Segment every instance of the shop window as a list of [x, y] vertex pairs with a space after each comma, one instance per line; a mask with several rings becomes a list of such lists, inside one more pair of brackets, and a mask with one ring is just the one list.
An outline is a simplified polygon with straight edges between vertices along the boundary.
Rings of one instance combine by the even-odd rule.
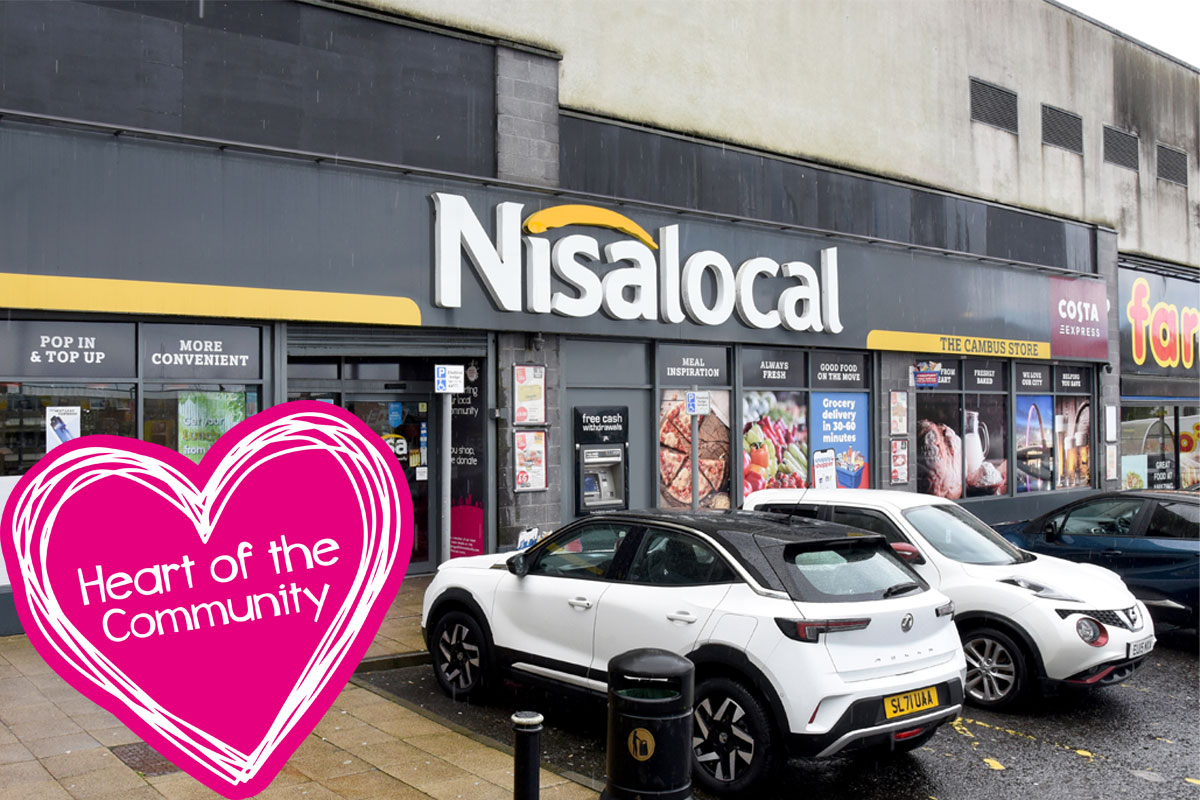
[[1162, 489], [1185, 488], [1200, 482], [1200, 453], [1197, 448], [1197, 438], [1200, 434], [1200, 409], [1193, 407], [1159, 406], [1124, 406], [1121, 411], [1121, 465], [1122, 489]]
[[102, 434], [132, 437], [136, 435], [136, 387], [132, 384], [62, 384], [6, 383], [0, 398], [0, 474], [8, 476], [21, 475], [57, 444], [85, 435]]
[[1092, 428], [1089, 399], [1076, 397], [1058, 397], [1055, 401], [1054, 429], [1055, 433], [1055, 488], [1089, 487], [1092, 482], [1091, 438]]
[[143, 439], [173, 449], [198, 463], [220, 436], [237, 424], [260, 410], [261, 387], [235, 384], [207, 384], [203, 385], [147, 385], [144, 391]]

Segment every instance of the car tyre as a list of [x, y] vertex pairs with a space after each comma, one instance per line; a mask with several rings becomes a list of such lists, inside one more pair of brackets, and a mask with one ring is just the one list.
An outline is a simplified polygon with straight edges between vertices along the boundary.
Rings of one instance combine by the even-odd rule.
[[1009, 635], [995, 628], [982, 627], [965, 632], [962, 637], [967, 666], [965, 693], [967, 701], [976, 706], [991, 709], [1011, 708], [1024, 697], [1030, 684], [1027, 661], [1022, 649]]
[[696, 688], [693, 716], [693, 781], [703, 790], [716, 794], [740, 794], [767, 778], [774, 768], [776, 746], [769, 718], [760, 701], [742, 684], [733, 680], [717, 677], [702, 680]]
[[491, 644], [483, 627], [473, 615], [460, 611], [451, 611], [440, 617], [434, 626], [430, 642], [430, 647], [436, 679], [443, 692], [454, 699], [479, 699], [485, 692], [489, 681], [491, 665]]

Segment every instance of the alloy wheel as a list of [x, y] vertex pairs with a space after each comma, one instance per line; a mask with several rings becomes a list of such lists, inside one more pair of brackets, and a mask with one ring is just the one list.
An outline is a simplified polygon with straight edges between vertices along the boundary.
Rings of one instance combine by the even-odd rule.
[[991, 638], [982, 637], [969, 640], [964, 646], [964, 652], [967, 664], [966, 691], [973, 699], [986, 703], [995, 703], [1002, 700], [1013, 690], [1017, 680], [1017, 665], [1012, 653], [1001, 643]]
[[472, 642], [470, 629], [465, 624], [458, 623], [444, 627], [438, 643], [438, 650], [441, 657], [440, 669], [447, 685], [466, 692], [475, 685], [477, 671], [480, 667], [480, 649], [477, 643]]
[[755, 751], [755, 740], [750, 731], [745, 709], [729, 696], [710, 696], [703, 699], [695, 708], [693, 744], [696, 760], [719, 781], [726, 782], [734, 781], [746, 771], [753, 762]]

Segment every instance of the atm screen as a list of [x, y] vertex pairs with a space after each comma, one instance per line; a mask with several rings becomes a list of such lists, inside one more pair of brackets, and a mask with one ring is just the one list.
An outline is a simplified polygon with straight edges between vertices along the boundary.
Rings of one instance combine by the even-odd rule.
[[585, 495], [598, 495], [600, 490], [598, 475], [595, 473], [585, 473], [583, 476], [583, 491]]

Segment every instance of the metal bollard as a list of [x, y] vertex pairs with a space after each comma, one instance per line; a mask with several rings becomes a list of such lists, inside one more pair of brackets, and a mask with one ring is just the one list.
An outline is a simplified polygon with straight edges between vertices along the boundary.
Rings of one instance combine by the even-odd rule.
[[540, 789], [539, 771], [540, 767], [540, 734], [543, 728], [544, 715], [531, 711], [520, 711], [513, 714], [511, 719], [515, 733], [514, 758], [514, 800], [538, 800]]

